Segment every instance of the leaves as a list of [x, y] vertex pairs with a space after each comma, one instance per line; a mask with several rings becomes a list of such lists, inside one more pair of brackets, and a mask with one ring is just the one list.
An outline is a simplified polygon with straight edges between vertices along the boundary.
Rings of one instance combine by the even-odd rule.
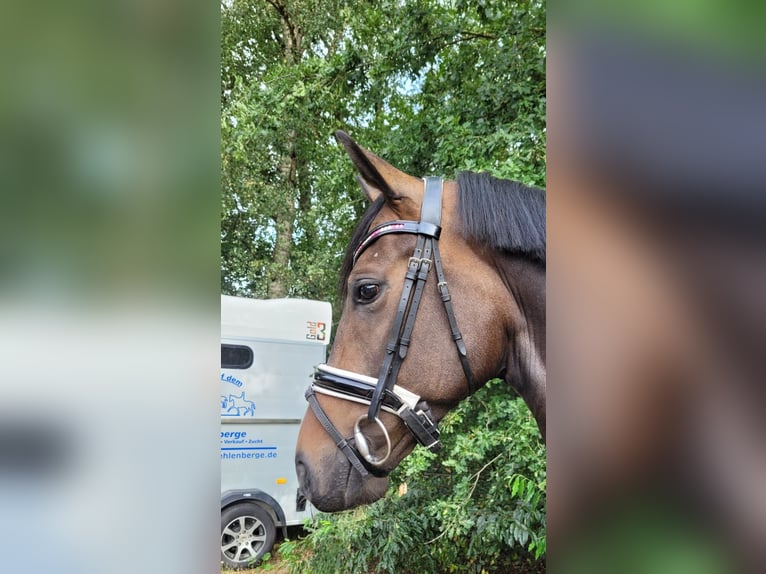
[[[543, 186], [545, 178], [545, 4], [534, 1], [509, 2], [468, 0], [447, 3], [431, 0], [362, 3], [325, 0], [306, 2], [270, 2], [266, 0], [234, 0], [222, 4], [222, 135], [221, 276], [223, 293], [268, 297], [271, 281], [281, 281], [288, 296], [328, 299], [340, 310], [336, 295], [337, 274], [352, 228], [366, 205], [354, 181], [351, 164], [330, 134], [340, 127], [350, 131], [356, 140], [402, 169], [416, 175], [439, 174], [453, 178], [459, 170], [491, 171], [494, 175]], [[281, 245], [287, 252], [286, 264], [274, 257], [279, 233], [290, 232]]]
[[[384, 499], [370, 506], [334, 515], [323, 515], [308, 526], [310, 534], [301, 543], [310, 551], [293, 564], [293, 572], [312, 571], [320, 574], [342, 571], [409, 572], [505, 572], [514, 564], [541, 559], [545, 554], [545, 453], [538, 430], [527, 408], [519, 398], [512, 397], [502, 381], [495, 381], [479, 391], [450, 414], [442, 429], [443, 452], [439, 457], [419, 447], [392, 473], [390, 490]], [[398, 486], [405, 478], [409, 488], [406, 496], [399, 496]]]

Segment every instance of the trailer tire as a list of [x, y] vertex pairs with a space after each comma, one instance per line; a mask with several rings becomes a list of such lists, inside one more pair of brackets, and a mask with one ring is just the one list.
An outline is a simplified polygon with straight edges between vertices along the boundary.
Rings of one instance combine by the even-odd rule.
[[272, 549], [276, 536], [276, 527], [269, 513], [258, 504], [248, 502], [231, 505], [223, 510], [221, 516], [221, 559], [227, 567], [236, 569], [255, 566], [259, 563], [263, 556]]

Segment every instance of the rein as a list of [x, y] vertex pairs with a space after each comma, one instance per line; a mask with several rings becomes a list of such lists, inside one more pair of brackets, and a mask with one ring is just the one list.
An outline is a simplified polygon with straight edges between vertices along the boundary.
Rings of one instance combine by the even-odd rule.
[[[378, 415], [383, 410], [398, 416], [420, 444], [431, 450], [438, 450], [441, 446], [438, 427], [428, 404], [417, 395], [397, 385], [398, 374], [409, 348], [412, 332], [426, 281], [433, 265], [437, 276], [437, 288], [443, 303], [460, 361], [467, 380], [469, 396], [475, 389], [473, 377], [467, 359], [467, 351], [455, 317], [438, 247], [438, 241], [441, 231], [441, 216], [443, 180], [437, 177], [424, 178], [425, 190], [419, 221], [398, 220], [384, 223], [370, 230], [353, 253], [352, 265], [356, 262], [363, 252], [381, 236], [393, 233], [417, 234], [416, 246], [409, 260], [401, 296], [386, 348], [386, 353], [377, 379], [323, 364], [316, 367], [313, 382], [306, 392], [305, 396], [318, 420], [353, 466], [362, 475], [386, 476], [387, 472], [379, 468], [391, 454], [391, 443], [388, 434]], [[353, 438], [344, 438], [329, 419], [316, 398], [317, 393], [369, 406], [367, 414], [359, 417], [355, 423]], [[374, 456], [361, 428], [363, 424], [376, 424], [382, 431], [386, 441], [386, 454], [380, 458]]]

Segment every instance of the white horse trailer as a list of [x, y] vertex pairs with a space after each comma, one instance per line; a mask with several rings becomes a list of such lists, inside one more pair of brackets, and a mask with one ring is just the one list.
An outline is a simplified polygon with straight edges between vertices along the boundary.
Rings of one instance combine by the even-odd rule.
[[220, 446], [221, 468], [221, 542], [222, 563], [228, 567], [244, 567], [257, 561], [273, 547], [278, 527], [286, 534], [286, 526], [299, 524], [312, 515], [313, 509], [299, 490], [294, 464], [295, 448], [301, 420], [306, 408], [304, 393], [309, 384], [314, 366], [324, 362], [331, 329], [331, 307], [329, 303], [299, 299], [259, 300], [221, 296], [221, 365], [220, 384], [221, 430]]

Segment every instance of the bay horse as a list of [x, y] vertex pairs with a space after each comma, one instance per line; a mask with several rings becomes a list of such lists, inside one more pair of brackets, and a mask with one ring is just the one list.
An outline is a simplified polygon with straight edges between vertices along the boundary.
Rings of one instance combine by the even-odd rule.
[[319, 365], [306, 395], [309, 406], [300, 428], [295, 461], [301, 490], [316, 508], [331, 513], [376, 501], [386, 493], [389, 474], [418, 443], [434, 451], [440, 448], [438, 422], [445, 414], [486, 382], [496, 377], [502, 378], [525, 400], [545, 438], [546, 356], [546, 269], [545, 192], [519, 183], [497, 179], [485, 173], [461, 172], [453, 182], [431, 177], [422, 179], [408, 175], [356, 144], [345, 132], [335, 134], [357, 169], [360, 186], [371, 204], [354, 231], [341, 271], [342, 314], [327, 365]]

